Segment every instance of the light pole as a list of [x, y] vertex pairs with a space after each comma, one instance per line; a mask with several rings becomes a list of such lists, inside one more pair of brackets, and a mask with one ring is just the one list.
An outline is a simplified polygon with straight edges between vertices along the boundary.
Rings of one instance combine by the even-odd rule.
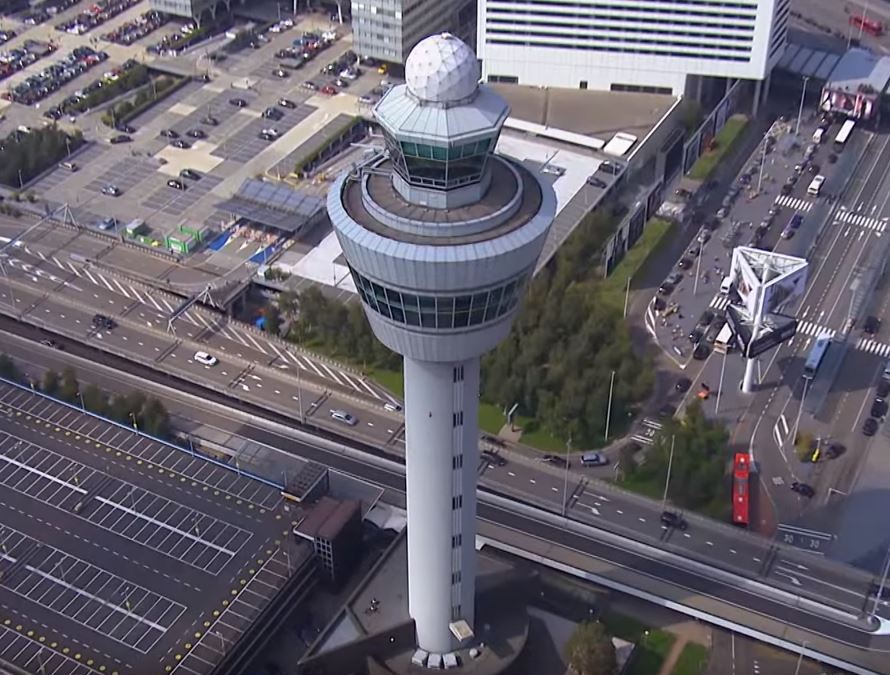
[[570, 434], [566, 444], [566, 456], [565, 461], [564, 482], [563, 505], [562, 513], [563, 517], [567, 517], [567, 492], [570, 457], [572, 439]]
[[715, 409], [715, 413], [716, 415], [719, 411], [720, 400], [724, 378], [725, 367], [726, 361], [726, 355], [728, 353], [724, 350], [721, 366], [721, 371], [717, 394]]
[[888, 545], [888, 549], [885, 558], [885, 562], [883, 567], [881, 581], [879, 585], [871, 613], [871, 617], [873, 618], [881, 601], [888, 574], [888, 570], [890, 570], [890, 545]]
[[675, 438], [672, 434], [669, 458], [669, 462], [667, 470], [665, 485], [662, 503], [662, 511], [665, 511], [669, 486], [669, 482], [671, 474], [675, 442]]
[[626, 289], [625, 299], [624, 304], [624, 310], [623, 315], [625, 319], [627, 316], [628, 305], [629, 299], [629, 295], [631, 280], [631, 276], [629, 276], [627, 280]]
[[[704, 252], [704, 244], [700, 242], [699, 247], [699, 253], [697, 257], [695, 278], [694, 281], [693, 295], [697, 295], [697, 289], [700, 273], [701, 260], [703, 256]], [[698, 234], [701, 235], [701, 229]], [[697, 239], [701, 239], [700, 235]]]
[[803, 389], [801, 399], [800, 405], [798, 413], [796, 417], [792, 442], [796, 441], [798, 435], [800, 419], [801, 419], [803, 406], [804, 404], [808, 389], [809, 379], [804, 379]]
[[615, 375], [614, 369], [611, 374], [606, 420], [605, 427], [605, 440], [608, 441], [612, 402], [614, 381]]
[[807, 76], [803, 76], [803, 81], [802, 90], [797, 121], [795, 131], [795, 135], [799, 135], [799, 128], [801, 123], [802, 113], [804, 105], [807, 83], [810, 78]]
[[865, 4], [864, 4], [860, 21], [859, 26], [858, 38], [861, 42], [867, 12], [870, 6], [870, 0], [866, 0]]
[[802, 648], [798, 658], [795, 670], [794, 675], [798, 675], [802, 664], [803, 652], [806, 649], [807, 641], [802, 642]]
[[[766, 155], [766, 138], [764, 138], [762, 142], [762, 149], [761, 164], [759, 174], [757, 192], [760, 193], [761, 189], [764, 171]], [[770, 131], [773, 129], [771, 127]]]

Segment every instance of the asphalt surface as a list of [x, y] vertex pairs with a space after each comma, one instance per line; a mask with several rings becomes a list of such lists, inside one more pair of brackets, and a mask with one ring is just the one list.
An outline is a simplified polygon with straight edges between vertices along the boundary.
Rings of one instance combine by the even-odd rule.
[[282, 518], [280, 491], [73, 409], [46, 400], [30, 391], [0, 384], [0, 546], [3, 583], [0, 587], [0, 622], [11, 629], [0, 634], [0, 657], [32, 672], [63, 673], [129, 673], [164, 672], [181, 661], [183, 672], [208, 673], [214, 663], [237, 639], [246, 626], [225, 613], [236, 605], [245, 622], [252, 620], [284, 584], [289, 573], [281, 540], [290, 523]]
[[[619, 541], [643, 541], [664, 551], [678, 553], [685, 558], [733, 570], [736, 576], [766, 581], [774, 586], [820, 599], [856, 615], [862, 610], [868, 577], [860, 577], [847, 568], [838, 568], [825, 561], [800, 554], [793, 549], [772, 546], [768, 541], [707, 520], [689, 517], [690, 526], [686, 533], [664, 531], [658, 522], [659, 504], [617, 491], [606, 486], [583, 484], [580, 488], [570, 483], [569, 489], [576, 495], [575, 518], [620, 535]], [[166, 401], [175, 414], [198, 418], [221, 428], [235, 428], [244, 437], [330, 466], [395, 491], [403, 490], [403, 476], [341, 454], [293, 440], [228, 415], [223, 415], [167, 391]], [[602, 544], [594, 546], [584, 537], [539, 521], [491, 506], [480, 508], [481, 519], [568, 546], [570, 550], [582, 551], [600, 560], [607, 560], [621, 568], [642, 571], [683, 587], [685, 593], [703, 591], [711, 598], [715, 593], [712, 582], [697, 574], [682, 573], [660, 567], [661, 560], [635, 559], [633, 552]], [[839, 639], [863, 646], [869, 642], [857, 629], [819, 626], [822, 619], [808, 610], [794, 609], [759, 596], [754, 600], [744, 591], [739, 597], [732, 596], [732, 603], [755, 609], [770, 616], [783, 616], [792, 625], [837, 635]], [[515, 483], [508, 483], [509, 472], [519, 478], [519, 463], [511, 458], [505, 467], [481, 468], [483, 486], [513, 496]], [[100, 365], [84, 366], [78, 361], [80, 376], [101, 381], [110, 374]], [[53, 352], [51, 359], [66, 360], [73, 356], [67, 352]], [[109, 378], [119, 386], [123, 373], [111, 373]], [[524, 501], [535, 504], [540, 500], [528, 494]], [[551, 484], [559, 475], [551, 473]], [[579, 510], [590, 511], [582, 516]]]
[[[884, 243], [888, 217], [884, 168], [888, 160], [887, 138], [858, 130], [834, 167], [837, 176], [827, 178], [826, 191], [840, 195], [837, 204], [805, 195], [807, 180], [801, 180], [790, 196], [778, 195], [777, 188], [796, 161], [794, 153], [786, 158], [773, 151], [765, 195], [734, 206], [730, 217], [758, 223], [774, 200], [782, 209], [762, 244], [779, 252], [810, 257], [808, 289], [796, 313], [799, 319], [798, 337], [761, 358], [761, 389], [753, 398], [737, 391], [745, 366], [739, 357], [714, 355], [702, 366], [688, 359], [679, 363], [693, 383], [689, 396], [695, 396], [702, 381], [711, 385], [712, 394], [704, 407], [733, 427], [733, 449], [751, 451], [760, 471], [760, 494], [767, 496], [756, 512], [756, 526], [767, 534], [784, 524], [813, 530], [817, 536], [793, 535], [788, 543], [821, 553], [829, 552], [841, 521], [827, 502], [852, 489], [869, 447], [859, 430], [881, 360], [890, 350], [879, 338], [871, 339], [854, 333], [845, 361], [831, 394], [829, 376], [818, 376], [809, 392], [803, 392], [802, 365], [816, 335], [842, 333], [850, 318], [861, 320], [869, 302], [849, 290], [875, 250]], [[720, 311], [727, 301], [714, 293], [715, 280], [729, 268], [728, 248], [726, 253], [706, 258], [711, 267], [709, 284], [700, 279], [697, 295], [688, 277], [671, 298], [682, 306], [682, 321], [675, 315], [662, 327], [657, 319], [653, 331], [670, 356], [672, 343], [683, 341], [700, 314], [708, 307]], [[795, 427], [825, 440], [842, 442], [849, 451], [839, 460], [812, 465], [800, 463], [794, 455], [793, 440]], [[780, 239], [778, 233], [795, 210], [805, 216], [803, 225], [791, 240]], [[795, 479], [812, 484], [818, 490], [816, 499], [809, 501], [788, 490], [788, 485]], [[803, 147], [809, 142], [813, 124], [805, 110], [801, 134]], [[713, 255], [720, 251], [722, 226], [703, 250]], [[817, 162], [826, 167], [825, 156], [832, 150], [830, 141], [817, 155]], [[758, 160], [757, 151], [748, 163]]]

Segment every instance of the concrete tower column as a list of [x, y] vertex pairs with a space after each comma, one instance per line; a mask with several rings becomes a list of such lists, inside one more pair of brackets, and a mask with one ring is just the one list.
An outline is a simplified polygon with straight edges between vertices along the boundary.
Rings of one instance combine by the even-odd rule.
[[477, 416], [478, 408], [480, 362], [478, 358], [452, 363], [434, 363], [405, 357], [405, 407], [408, 526], [409, 610], [415, 622], [419, 648], [442, 654], [449, 651], [454, 641], [448, 624], [462, 618], [473, 626], [475, 589], [475, 518], [476, 480], [479, 463]]

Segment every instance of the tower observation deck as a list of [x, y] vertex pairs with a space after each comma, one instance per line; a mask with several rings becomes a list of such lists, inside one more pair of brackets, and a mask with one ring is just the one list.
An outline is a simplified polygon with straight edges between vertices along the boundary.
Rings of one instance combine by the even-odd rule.
[[556, 199], [551, 187], [517, 162], [493, 153], [509, 108], [502, 98], [480, 82], [477, 57], [462, 41], [447, 33], [421, 40], [406, 60], [406, 84], [389, 89], [373, 111], [384, 132], [386, 151], [339, 176], [328, 195], [327, 208], [375, 337], [404, 357], [409, 590], [409, 613], [415, 621], [418, 647], [432, 653], [446, 653], [460, 646], [452, 626], [463, 620], [474, 626], [476, 485], [479, 466], [478, 411], [481, 357], [507, 336], [555, 215]]

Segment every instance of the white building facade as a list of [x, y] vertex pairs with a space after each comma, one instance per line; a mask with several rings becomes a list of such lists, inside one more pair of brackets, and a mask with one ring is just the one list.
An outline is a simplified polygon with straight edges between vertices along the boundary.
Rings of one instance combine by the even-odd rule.
[[490, 82], [511, 82], [525, 85], [684, 95], [695, 83], [690, 76], [764, 80], [784, 52], [791, 0], [478, 0], [478, 51], [484, 79]]

